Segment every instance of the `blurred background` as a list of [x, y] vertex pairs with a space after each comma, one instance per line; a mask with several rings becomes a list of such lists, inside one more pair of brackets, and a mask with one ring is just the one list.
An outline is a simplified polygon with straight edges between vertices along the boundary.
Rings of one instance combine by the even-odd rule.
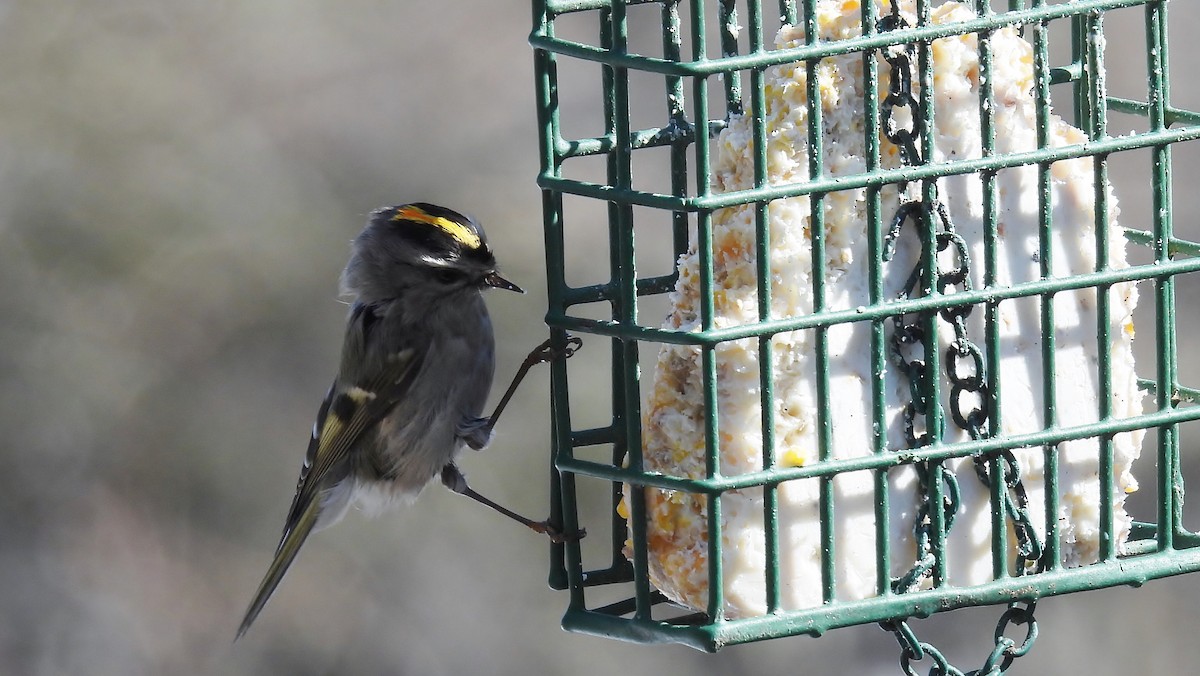
[[[336, 281], [351, 239], [373, 207], [418, 199], [475, 213], [485, 224], [505, 274], [531, 293], [490, 295], [501, 346], [497, 379], [505, 382], [527, 351], [546, 336], [541, 224], [528, 3], [521, 0], [482, 2], [66, 0], [54, 3], [0, 1], [0, 463], [0, 674], [567, 674], [727, 672], [897, 673], [894, 640], [874, 626], [732, 648], [711, 657], [679, 646], [646, 647], [561, 632], [558, 623], [568, 598], [546, 587], [545, 541], [436, 486], [410, 508], [370, 522], [356, 514], [311, 539], [275, 598], [243, 641], [231, 643], [238, 621], [273, 552], [318, 405], [334, 373], [345, 309], [336, 299]], [[1200, 580], [1193, 576], [1048, 600], [1038, 608], [1042, 636], [1016, 673], [1115, 673], [1184, 669], [1200, 661]], [[547, 510], [548, 390], [544, 368], [532, 375], [490, 449], [462, 461], [475, 488], [520, 511], [539, 516]], [[918, 632], [965, 666], [983, 663], [1000, 610], [989, 607], [917, 622]], [[1172, 3], [1176, 106], [1200, 108], [1200, 88], [1190, 70], [1199, 45], [1184, 32], [1200, 22], [1198, 3]], [[1110, 30], [1112, 79], [1145, 94], [1140, 14], [1128, 14], [1131, 39]], [[1195, 152], [1177, 152], [1177, 228], [1196, 237]], [[1120, 169], [1135, 187], [1118, 191], [1128, 213], [1148, 213], [1147, 155], [1133, 155]], [[597, 97], [598, 69], [589, 69], [589, 99], [563, 99], [580, 110]], [[580, 220], [573, 225], [603, 241], [603, 222]]]

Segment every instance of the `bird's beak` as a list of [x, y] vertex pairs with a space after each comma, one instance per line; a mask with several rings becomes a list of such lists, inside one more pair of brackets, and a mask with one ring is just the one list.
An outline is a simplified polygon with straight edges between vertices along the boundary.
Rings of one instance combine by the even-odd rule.
[[483, 281], [486, 285], [494, 288], [503, 289], [519, 293], [524, 294], [524, 290], [512, 282], [502, 277], [497, 272], [492, 272], [484, 277]]

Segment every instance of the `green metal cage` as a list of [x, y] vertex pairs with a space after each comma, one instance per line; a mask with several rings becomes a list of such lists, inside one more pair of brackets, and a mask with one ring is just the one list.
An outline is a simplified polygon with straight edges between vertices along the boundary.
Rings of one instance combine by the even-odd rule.
[[[643, 643], [677, 642], [711, 652], [729, 645], [874, 622], [887, 623], [967, 606], [1003, 604], [1116, 585], [1130, 585], [1200, 569], [1200, 537], [1182, 525], [1184, 490], [1180, 469], [1180, 426], [1200, 418], [1196, 392], [1179, 383], [1175, 321], [1177, 276], [1200, 270], [1200, 245], [1176, 238], [1172, 226], [1171, 145], [1200, 138], [1200, 114], [1171, 107], [1169, 92], [1166, 0], [965, 0], [977, 18], [939, 26], [928, 22], [934, 0], [917, 0], [917, 24], [881, 32], [881, 4], [861, 2], [862, 36], [830, 43], [815, 39], [817, 0], [786, 0], [766, 6], [758, 0], [534, 0], [532, 42], [535, 58], [549, 305], [547, 319], [553, 338], [563, 345], [568, 333], [581, 336], [590, 351], [611, 348], [612, 382], [572, 380], [570, 362], [552, 366], [553, 450], [552, 514], [569, 531], [587, 526], [587, 539], [554, 546], [550, 583], [570, 593], [564, 628]], [[818, 364], [829, 359], [825, 329], [849, 321], [872, 326], [874, 372], [891, 369], [883, 346], [889, 319], [905, 313], [927, 313], [971, 303], [987, 313], [1006, 300], [1029, 297], [1041, 302], [1045, 387], [1054, 383], [1052, 298], [1056, 292], [1140, 281], [1154, 316], [1155, 371], [1140, 383], [1150, 393], [1144, 414], [1068, 428], [1050, 424], [1037, 433], [897, 449], [879, 434], [872, 455], [835, 460], [826, 428], [817, 460], [800, 467], [782, 467], [775, 456], [769, 415], [763, 418], [764, 462], [760, 472], [721, 476], [715, 409], [715, 347], [728, 340], [754, 339], [768, 359], [771, 336], [785, 331], [814, 330]], [[1101, 263], [1092, 273], [1007, 286], [988, 284], [969, 292], [898, 299], [873, 295], [872, 304], [846, 311], [821, 309], [802, 316], [767, 319], [770, 288], [760, 265], [758, 284], [762, 322], [744, 326], [713, 328], [711, 229], [714, 211], [736, 205], [755, 205], [759, 262], [768, 258], [770, 201], [808, 194], [815, 204], [834, 191], [865, 187], [876, 201], [883, 186], [968, 174], [985, 177], [1016, 166], [1037, 166], [1043, 191], [1042, 260], [1050, 260], [1048, 177], [1053, 162], [1090, 157], [1098, 186], [1107, 185], [1110, 164], [1139, 149], [1151, 155], [1152, 227], [1125, 232], [1132, 245], [1144, 247], [1146, 260], [1118, 270]], [[1105, 530], [1097, 564], [1067, 569], [1052, 555], [1045, 569], [1018, 576], [1001, 565], [987, 584], [957, 587], [938, 579], [931, 588], [895, 593], [882, 562], [876, 597], [841, 601], [833, 591], [832, 553], [838, 546], [832, 528], [822, 528], [824, 604], [801, 610], [781, 610], [774, 492], [786, 480], [820, 480], [822, 520], [833, 520], [832, 479], [841, 472], [870, 471], [877, 477], [875, 501], [887, 507], [886, 474], [897, 467], [967, 457], [994, 458], [1006, 449], [1044, 447], [1047, 503], [1057, 500], [1056, 446], [1067, 439], [1100, 439], [1101, 522]], [[1089, 140], [1052, 148], [1041, 133], [1036, 150], [1017, 154], [997, 153], [986, 120], [983, 158], [921, 163], [834, 177], [823, 175], [820, 143], [813, 144], [810, 180], [780, 186], [766, 181], [763, 71], [790, 61], [810, 68], [831, 55], [862, 54], [867, 81], [865, 118], [872, 129], [881, 126], [880, 54], [891, 46], [911, 43], [923, 55], [937, 37], [972, 34], [979, 37], [981, 69], [987, 79], [989, 35], [1004, 26], [1032, 27], [1039, 123], [1045, 127], [1052, 86]], [[707, 477], [696, 480], [643, 469], [641, 348], [665, 343], [700, 346], [708, 407]], [[674, 611], [648, 579], [644, 490], [649, 486], [707, 496], [709, 601], [706, 613]], [[760, 486], [766, 498], [768, 614], [741, 619], [724, 618], [721, 578], [721, 496], [732, 489]], [[701, 331], [687, 332], [658, 328], [658, 316], [639, 312], [640, 303], [672, 291], [677, 275], [639, 271], [638, 249], [669, 241], [669, 265], [688, 248], [689, 229], [694, 230], [701, 262]], [[1136, 522], [1122, 552], [1113, 538], [1112, 436], [1135, 429], [1155, 430], [1142, 454], [1155, 462], [1156, 511]], [[1116, 10], [1141, 12], [1145, 33], [1145, 97], [1121, 98], [1109, 95], [1102, 46], [1107, 15]], [[711, 141], [735, 114], [754, 117], [756, 183], [751, 189], [720, 193], [712, 189]], [[582, 226], [563, 201], [594, 201], [607, 210], [608, 280], [571, 286], [569, 235]], [[604, 126], [591, 136], [565, 137], [572, 110], [560, 107], [559, 88], [580, 85], [560, 79], [561, 66], [594, 66]], [[631, 79], [661, 81], [661, 125], [638, 126], [631, 112]], [[611, 386], [612, 411], [600, 426], [579, 426], [571, 391]], [[633, 176], [641, 153], [667, 158], [669, 189], [647, 190]], [[775, 25], [808, 22], [808, 44], [786, 49], [767, 48]], [[879, 277], [887, 218], [876, 206], [867, 229], [873, 255], [863, 262]], [[1115, 113], [1140, 119], [1146, 129], [1131, 135], [1110, 135], [1109, 116]], [[599, 31], [590, 39], [560, 37], [564, 25], [585, 15]], [[650, 17], [658, 44], [650, 56], [631, 49], [631, 31], [644, 35]], [[599, 485], [607, 497], [603, 511], [584, 513], [578, 495]], [[625, 484], [632, 487], [629, 524], [616, 511]], [[933, 555], [945, 537], [945, 523], [933, 518]], [[818, 388], [829, 407], [828, 372], [817, 372]], [[771, 392], [771, 368], [762, 368], [764, 409]], [[941, 401], [941, 377], [926, 382], [932, 400]], [[874, 392], [875, 416], [882, 419], [882, 380]], [[604, 161], [604, 178], [595, 177], [587, 158]], [[1100, 351], [1100, 379], [1109, 378], [1108, 354]], [[812, 249], [825, 246], [821, 228], [813, 227]], [[1047, 547], [1055, 548], [1055, 523], [1046, 523]], [[985, 227], [995, 238], [995, 210], [985, 216]], [[993, 505], [1000, 505], [1003, 486], [993, 482]], [[994, 359], [994, 336], [987, 337], [984, 352]], [[926, 259], [925, 279], [933, 279], [935, 262]], [[995, 541], [995, 558], [1004, 555], [1004, 543]], [[1097, 247], [1110, 247], [1107, 236], [1097, 236]], [[1097, 187], [1097, 205], [1108, 196]], [[628, 537], [632, 557], [622, 554]]]

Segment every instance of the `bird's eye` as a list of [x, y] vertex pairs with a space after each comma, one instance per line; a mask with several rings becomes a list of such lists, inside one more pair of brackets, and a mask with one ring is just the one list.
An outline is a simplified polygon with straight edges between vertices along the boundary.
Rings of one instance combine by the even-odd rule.
[[451, 269], [444, 269], [434, 272], [435, 279], [441, 283], [449, 285], [460, 282], [466, 278], [466, 274], [460, 271]]

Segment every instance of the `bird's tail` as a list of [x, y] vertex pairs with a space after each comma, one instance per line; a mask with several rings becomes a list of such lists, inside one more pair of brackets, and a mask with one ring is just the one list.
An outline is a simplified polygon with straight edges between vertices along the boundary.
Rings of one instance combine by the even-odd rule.
[[238, 630], [235, 640], [239, 639], [244, 635], [266, 604], [283, 578], [298, 552], [318, 521], [321, 500], [313, 499], [303, 511], [293, 527], [284, 534], [274, 558], [255, 595]]

